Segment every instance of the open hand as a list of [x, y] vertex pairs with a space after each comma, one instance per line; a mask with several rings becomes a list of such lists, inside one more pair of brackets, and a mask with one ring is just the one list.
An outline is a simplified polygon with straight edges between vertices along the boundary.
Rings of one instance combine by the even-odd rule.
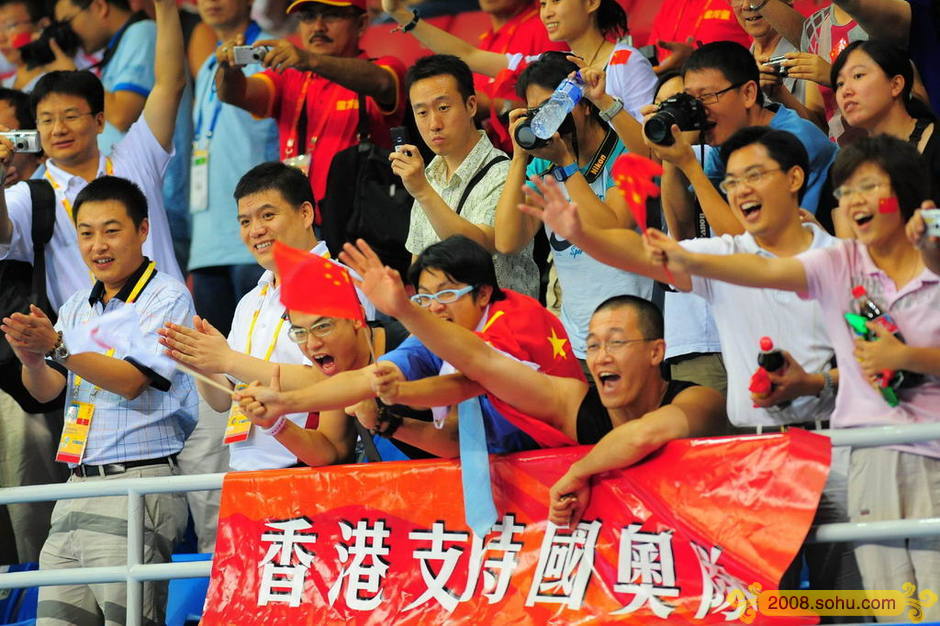
[[31, 304], [29, 315], [17, 312], [8, 317], [3, 318], [0, 328], [6, 335], [11, 345], [21, 352], [30, 352], [42, 356], [53, 350], [59, 338], [57, 331], [53, 327], [52, 323], [42, 310]]
[[380, 311], [393, 317], [399, 317], [408, 310], [411, 304], [404, 286], [398, 272], [384, 265], [377, 255], [364, 240], [358, 239], [355, 245], [346, 242], [339, 259], [361, 276], [362, 280], [355, 281], [356, 285]]
[[198, 316], [194, 316], [193, 321], [194, 329], [168, 322], [156, 332], [160, 335], [160, 344], [167, 348], [166, 354], [175, 360], [205, 374], [227, 373], [229, 360], [233, 352], [225, 337], [206, 320]]
[[559, 184], [549, 176], [541, 177], [533, 176], [529, 179], [536, 185], [537, 190], [533, 190], [529, 185], [523, 185], [522, 189], [525, 195], [526, 203], [518, 205], [519, 210], [543, 221], [559, 236], [573, 242], [577, 240], [583, 231], [583, 226], [575, 203], [568, 200], [562, 192]]
[[653, 67], [654, 73], [661, 74], [674, 69], [679, 69], [691, 55], [695, 41], [694, 36], [688, 36], [685, 42], [677, 42], [661, 41], [657, 42], [658, 47], [665, 48], [671, 52], [659, 65]]

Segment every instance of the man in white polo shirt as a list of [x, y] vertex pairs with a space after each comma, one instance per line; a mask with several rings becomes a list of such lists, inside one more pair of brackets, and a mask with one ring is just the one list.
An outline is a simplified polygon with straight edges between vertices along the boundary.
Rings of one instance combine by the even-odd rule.
[[[50, 244], [46, 246], [47, 292], [52, 306], [58, 308], [76, 291], [91, 288], [92, 280], [79, 252], [71, 216], [74, 199], [88, 182], [102, 175], [115, 175], [132, 181], [140, 187], [148, 200], [151, 228], [143, 253], [156, 261], [159, 271], [182, 280], [182, 276], [175, 258], [162, 196], [163, 176], [171, 156], [175, 117], [185, 82], [182, 35], [175, 3], [168, 0], [156, 0], [157, 44], [154, 87], [147, 99], [142, 116], [106, 157], [98, 150], [97, 137], [104, 128], [104, 91], [100, 81], [92, 73], [79, 71], [52, 71], [39, 81], [31, 95], [43, 150], [48, 157], [46, 178], [55, 190], [57, 202], [56, 224]], [[32, 203], [28, 185], [21, 183], [8, 189], [0, 197], [0, 258], [32, 262], [33, 252], [31, 239]]]
[[[325, 242], [318, 241], [312, 228], [314, 216], [312, 193], [306, 177], [295, 168], [273, 161], [253, 167], [241, 178], [233, 193], [238, 204], [237, 215], [242, 240], [261, 266], [267, 270], [261, 277], [257, 286], [239, 301], [227, 339], [203, 319], [196, 317], [193, 330], [173, 323], [160, 331], [170, 356], [233, 389], [237, 380], [247, 384], [258, 379], [268, 385], [275, 363], [303, 366], [312, 364], [288, 336], [291, 324], [280, 301], [280, 278], [273, 257], [274, 240], [324, 257], [329, 255]], [[236, 470], [255, 470], [291, 467], [298, 463], [297, 457], [267, 432], [230, 414], [225, 440], [230, 443], [230, 466]], [[218, 389], [197, 381], [199, 392], [213, 410], [230, 411], [231, 397]], [[290, 414], [288, 418], [298, 426], [316, 428], [316, 418], [303, 412]], [[281, 379], [291, 381], [298, 368], [281, 367]], [[374, 307], [365, 302], [367, 320], [374, 318]], [[308, 372], [320, 372], [317, 368], [303, 369]]]

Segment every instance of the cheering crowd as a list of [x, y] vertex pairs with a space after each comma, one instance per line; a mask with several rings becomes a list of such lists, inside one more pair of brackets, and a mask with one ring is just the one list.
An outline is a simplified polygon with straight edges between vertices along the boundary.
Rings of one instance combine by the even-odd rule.
[[[559, 525], [576, 524], [589, 506], [592, 476], [638, 462], [673, 439], [932, 422], [940, 418], [940, 136], [940, 4], [926, 0], [837, 0], [833, 3], [780, 0], [661, 0], [648, 47], [630, 39], [626, 4], [606, 0], [479, 0], [492, 28], [470, 44], [430, 17], [444, 3], [352, 0], [255, 1], [245, 0], [56, 0], [0, 0], [0, 50], [8, 66], [0, 94], [0, 261], [2, 486], [443, 457], [467, 459], [474, 438], [491, 454], [584, 444], [592, 446], [551, 489], [545, 517]], [[815, 523], [940, 518], [940, 443], [928, 442], [836, 450]], [[126, 497], [11, 506], [0, 517], [4, 562], [38, 561], [42, 569], [116, 565], [126, 559]], [[804, 559], [813, 589], [940, 589], [940, 540], [930, 537], [868, 543], [808, 544], [780, 585], [796, 587]], [[212, 552], [218, 493], [147, 495], [145, 561], [166, 562], [192, 519], [201, 551]], [[41, 623], [125, 623], [124, 584], [42, 586], [37, 613]], [[359, 44], [375, 14], [398, 23], [391, 36], [432, 51], [408, 66], [395, 54], [372, 57]], [[329, 291], [307, 290], [299, 307], [281, 301], [315, 279], [349, 274], [359, 299], [353, 315], [343, 314]], [[123, 314], [137, 321], [126, 346], [97, 341], [89, 329]], [[532, 134], [565, 83], [578, 94], [546, 139]], [[146, 583], [143, 608], [149, 624], [164, 620], [166, 583]], [[660, 190], [647, 200], [624, 180], [652, 180]], [[305, 260], [288, 272], [283, 249]]]

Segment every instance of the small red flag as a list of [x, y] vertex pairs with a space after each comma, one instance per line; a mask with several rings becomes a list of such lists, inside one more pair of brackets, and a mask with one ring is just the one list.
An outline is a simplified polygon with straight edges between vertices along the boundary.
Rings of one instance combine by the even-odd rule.
[[325, 316], [359, 320], [365, 323], [362, 307], [347, 268], [326, 258], [296, 249], [275, 240], [273, 251], [281, 282], [280, 297], [282, 303], [289, 309]]
[[647, 158], [631, 153], [622, 154], [612, 166], [612, 174], [614, 179], [624, 196], [639, 228], [645, 232], [647, 227], [646, 204], [647, 198], [659, 196], [660, 189], [651, 179], [662, 174], [663, 170], [659, 164]]
[[610, 66], [625, 64], [627, 63], [632, 54], [632, 51], [624, 49], [616, 51], [611, 57], [609, 61]]
[[897, 196], [891, 196], [886, 198], [880, 198], [879, 203], [878, 212], [882, 214], [887, 214], [899, 212], [899, 204]]

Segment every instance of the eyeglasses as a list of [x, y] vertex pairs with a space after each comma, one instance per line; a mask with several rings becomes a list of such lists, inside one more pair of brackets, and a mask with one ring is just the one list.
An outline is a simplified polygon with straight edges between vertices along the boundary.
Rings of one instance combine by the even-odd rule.
[[702, 94], [698, 96], [693, 96], [703, 104], [710, 105], [718, 103], [721, 95], [744, 85], [747, 81], [736, 83], [719, 91]]
[[841, 202], [844, 199], [853, 194], [859, 194], [866, 196], [872, 193], [876, 189], [880, 187], [889, 185], [889, 182], [865, 182], [855, 187], [851, 187], [843, 185], [837, 188], [832, 192], [837, 201]]
[[297, 344], [304, 344], [308, 339], [310, 334], [320, 338], [327, 336], [335, 329], [336, 325], [335, 320], [328, 319], [319, 322], [309, 327], [291, 325], [288, 331], [288, 338], [293, 342]]
[[441, 304], [447, 304], [452, 303], [473, 290], [475, 286], [467, 286], [460, 289], [448, 289], [440, 291], [434, 294], [417, 294], [411, 297], [411, 301], [420, 306], [425, 308], [430, 306], [434, 300]]
[[719, 188], [725, 195], [729, 195], [742, 183], [752, 186], [757, 184], [768, 174], [775, 171], [783, 171], [782, 168], [776, 168], [753, 170], [748, 172], [740, 177], [727, 177], [719, 183]]
[[37, 120], [37, 128], [45, 129], [50, 128], [58, 121], [60, 121], [68, 126], [74, 126], [83, 116], [93, 116], [94, 114], [90, 112], [82, 113], [76, 113], [72, 112], [64, 115], [43, 117]]
[[348, 7], [310, 7], [297, 12], [299, 21], [306, 23], [311, 23], [316, 21], [321, 18], [328, 23], [334, 23], [344, 19], [350, 19], [356, 17], [356, 13]]
[[650, 339], [642, 338], [637, 339], [611, 339], [603, 342], [593, 341], [587, 343], [585, 350], [586, 354], [591, 355], [598, 354], [602, 347], [608, 354], [615, 355], [624, 349], [627, 345], [633, 343], [650, 341]]

